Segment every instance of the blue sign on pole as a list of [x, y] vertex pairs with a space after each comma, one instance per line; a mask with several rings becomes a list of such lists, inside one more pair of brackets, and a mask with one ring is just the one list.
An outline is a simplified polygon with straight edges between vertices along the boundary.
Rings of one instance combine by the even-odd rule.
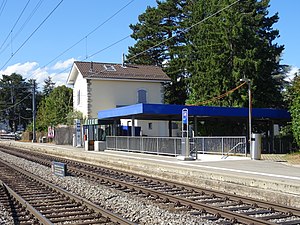
[[188, 124], [188, 110], [189, 109], [185, 108], [183, 109], [182, 110], [182, 123], [184, 124]]

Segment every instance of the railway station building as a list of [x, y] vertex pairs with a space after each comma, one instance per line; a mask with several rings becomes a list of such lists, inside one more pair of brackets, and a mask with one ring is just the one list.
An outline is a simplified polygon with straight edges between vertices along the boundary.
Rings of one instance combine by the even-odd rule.
[[[73, 109], [82, 112], [85, 119], [81, 126], [83, 141], [91, 141], [88, 143], [94, 143], [94, 141], [102, 141], [109, 136], [132, 137], [173, 137], [171, 138], [181, 137], [181, 131], [182, 109], [188, 109], [190, 136], [207, 136], [211, 137], [216, 136], [222, 137], [233, 136], [244, 136], [246, 144], [249, 140], [248, 129], [248, 108], [222, 107], [171, 105], [164, 104], [164, 82], [170, 82], [170, 78], [164, 73], [160, 67], [140, 65], [127, 65], [107, 63], [83, 62], [76, 61], [73, 65], [67, 81], [68, 85], [73, 85]], [[278, 144], [277, 137], [279, 133], [280, 126], [285, 125], [290, 119], [290, 114], [285, 110], [263, 108], [265, 109], [252, 108], [252, 115], [253, 131], [263, 133], [264, 139], [264, 151], [269, 153], [280, 152], [290, 147], [290, 143], [286, 144], [282, 142]], [[218, 129], [218, 133], [212, 128], [215, 126], [224, 126], [224, 129]]]

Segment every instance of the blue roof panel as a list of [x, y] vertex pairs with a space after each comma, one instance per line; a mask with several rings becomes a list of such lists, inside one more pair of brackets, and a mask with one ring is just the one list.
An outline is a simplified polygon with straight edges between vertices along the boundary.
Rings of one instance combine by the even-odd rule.
[[[151, 119], [151, 116], [161, 117], [162, 118], [168, 116], [176, 116], [179, 118], [181, 118], [182, 109], [187, 108], [188, 110], [189, 116], [210, 117], [248, 117], [248, 108], [226, 107], [200, 106], [171, 105], [167, 104], [144, 104], [140, 103], [142, 104], [137, 104], [123, 107], [100, 111], [98, 113], [98, 118], [100, 119], [125, 118], [131, 116], [136, 116], [140, 115], [149, 116], [148, 120]], [[252, 108], [252, 117], [258, 119], [279, 119], [290, 120], [290, 113], [286, 110], [279, 109], [259, 108]]]

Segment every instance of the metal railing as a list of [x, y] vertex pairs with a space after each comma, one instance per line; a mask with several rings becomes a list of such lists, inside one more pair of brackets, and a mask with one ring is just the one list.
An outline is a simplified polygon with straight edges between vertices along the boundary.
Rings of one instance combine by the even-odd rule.
[[14, 134], [0, 134], [0, 140], [17, 140], [17, 136]]
[[[106, 149], [124, 151], [147, 153], [176, 156], [181, 154], [181, 147], [182, 137], [141, 137], [119, 136], [106, 136]], [[192, 139], [190, 139], [190, 150], [193, 155], [209, 153], [216, 154], [242, 154], [246, 155], [246, 144], [238, 144], [241, 143], [246, 143], [246, 137], [195, 137]], [[234, 147], [234, 151], [232, 150]]]
[[[246, 137], [240, 136], [227, 136], [229, 137], [223, 136], [225, 137], [194, 137], [191, 142], [192, 145], [191, 150], [195, 148], [197, 153], [203, 154], [207, 153], [214, 154], [219, 154], [223, 155], [229, 153], [234, 154], [245, 155], [245, 157], [247, 152], [246, 149]], [[238, 144], [240, 143], [245, 143], [243, 144]]]
[[181, 154], [181, 138], [173, 137], [139, 137], [119, 136], [106, 136], [106, 149], [136, 152], [148, 153], [166, 155], [171, 155], [176, 156]]
[[[223, 155], [222, 159], [226, 159], [229, 155], [230, 153], [232, 154], [233, 152], [235, 156], [237, 150], [241, 145], [244, 149], [246, 147], [246, 143], [244, 142], [240, 142], [233, 147], [224, 155]], [[244, 155], [247, 156], [247, 154]]]

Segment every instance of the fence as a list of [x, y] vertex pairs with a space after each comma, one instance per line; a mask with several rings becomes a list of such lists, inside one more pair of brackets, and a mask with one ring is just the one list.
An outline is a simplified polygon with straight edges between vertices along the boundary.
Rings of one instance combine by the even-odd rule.
[[236, 136], [234, 137], [230, 136], [228, 137], [195, 137], [192, 139], [191, 146], [191, 151], [192, 153], [194, 148], [198, 154], [200, 153], [205, 154], [203, 153], [223, 154], [221, 155], [228, 154], [233, 154], [246, 155], [246, 137]]
[[17, 140], [17, 136], [14, 134], [0, 134], [0, 140]]
[[54, 143], [58, 145], [72, 145], [73, 143], [73, 135], [75, 132], [75, 128], [72, 126], [66, 126], [64, 127], [56, 127], [55, 130]]
[[[140, 137], [118, 136], [106, 136], [106, 149], [147, 153], [176, 156], [181, 154], [181, 144], [182, 138], [178, 137]], [[227, 154], [246, 154], [246, 137], [196, 137], [190, 140], [190, 149], [192, 154], [195, 155], [202, 153]]]
[[136, 152], [149, 153], [168, 155], [172, 155], [176, 156], [181, 154], [181, 138], [163, 137], [139, 137], [119, 136], [106, 136], [106, 149], [119, 150]]

